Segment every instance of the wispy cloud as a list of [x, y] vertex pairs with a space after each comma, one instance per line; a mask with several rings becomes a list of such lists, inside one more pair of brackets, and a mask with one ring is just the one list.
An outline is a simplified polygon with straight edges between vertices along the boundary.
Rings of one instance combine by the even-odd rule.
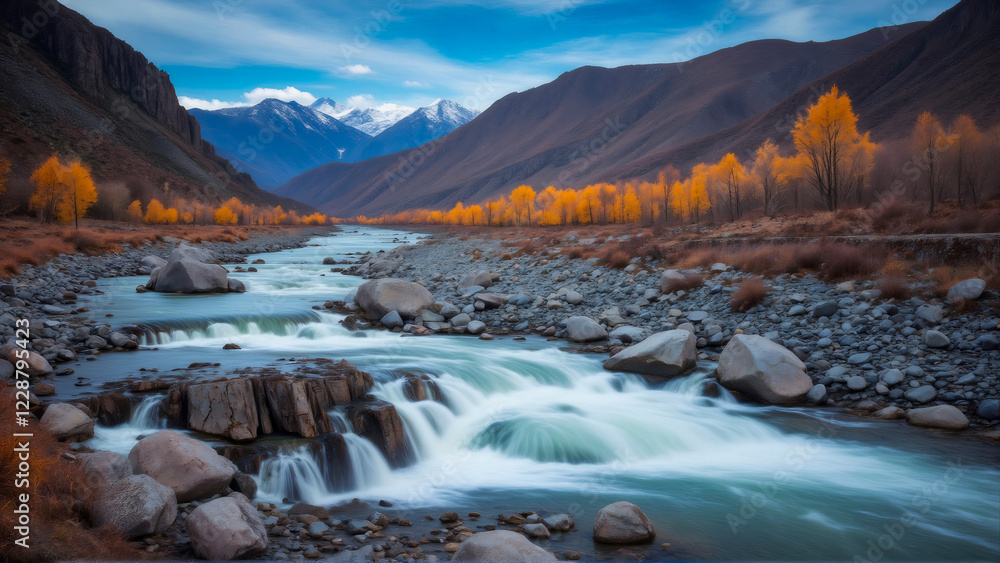
[[339, 69], [350, 75], [364, 75], [373, 74], [373, 70], [369, 66], [361, 64], [354, 64], [341, 67]]
[[287, 102], [293, 101], [303, 105], [310, 105], [319, 98], [308, 92], [302, 91], [294, 87], [290, 86], [283, 89], [265, 88], [259, 87], [243, 94], [241, 100], [235, 101], [221, 101], [217, 99], [206, 100], [179, 95], [178, 99], [181, 105], [188, 109], [199, 109], [214, 110], [235, 107], [245, 107], [255, 105], [266, 99], [276, 99]]
[[422, 89], [429, 88], [431, 85], [425, 82], [407, 80], [403, 82], [403, 86], [407, 88], [417, 88]]

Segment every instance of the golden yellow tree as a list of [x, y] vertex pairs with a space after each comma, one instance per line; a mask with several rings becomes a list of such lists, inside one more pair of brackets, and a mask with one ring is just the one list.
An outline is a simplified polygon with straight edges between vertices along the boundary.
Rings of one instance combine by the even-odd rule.
[[57, 213], [63, 200], [66, 195], [64, 189], [66, 169], [59, 161], [57, 156], [53, 155], [34, 171], [31, 177], [31, 181], [36, 188], [29, 200], [29, 208], [37, 212], [43, 221], [50, 222], [57, 218]]
[[483, 222], [483, 210], [482, 206], [478, 205], [473, 205], [468, 207], [466, 212], [468, 220], [472, 226], [481, 225]]
[[727, 153], [716, 165], [714, 171], [721, 183], [726, 187], [727, 199], [731, 218], [735, 220], [742, 216], [741, 195], [741, 186], [746, 174], [744, 168], [737, 158], [734, 153]]
[[857, 163], [858, 150], [864, 150], [864, 136], [857, 130], [857, 117], [852, 110], [850, 98], [835, 86], [830, 91], [820, 97], [804, 116], [799, 117], [792, 132], [798, 153], [796, 157], [801, 176], [815, 189], [829, 210], [837, 210], [846, 182], [850, 181], [851, 168], [865, 168], [864, 163]]
[[231, 225], [237, 223], [237, 216], [229, 207], [224, 205], [215, 210], [214, 215], [215, 222], [222, 225]]
[[144, 218], [145, 222], [151, 224], [160, 224], [165, 223], [165, 209], [162, 203], [157, 199], [151, 199], [147, 206]]
[[129, 223], [138, 222], [143, 220], [143, 214], [141, 202], [139, 200], [135, 200], [127, 207], [127, 215], [129, 219]]
[[78, 161], [74, 160], [65, 171], [64, 180], [66, 187], [66, 197], [61, 198], [57, 211], [58, 219], [62, 222], [68, 222], [71, 218], [75, 224], [75, 228], [79, 228], [79, 217], [85, 214], [90, 207], [97, 201], [97, 191], [88, 169]]
[[953, 130], [955, 149], [953, 153], [953, 162], [959, 206], [963, 205], [963, 199], [965, 192], [971, 197], [974, 204], [978, 204], [981, 190], [985, 182], [984, 173], [985, 169], [983, 152], [984, 138], [973, 119], [968, 115], [963, 114], [956, 119]]
[[640, 201], [633, 186], [628, 185], [623, 200], [623, 214], [622, 221], [628, 223], [641, 221], [642, 216], [642, 211]]
[[532, 221], [532, 210], [536, 196], [536, 192], [528, 185], [522, 185], [515, 189], [511, 192], [510, 199], [514, 209], [515, 220], [518, 226], [521, 226], [521, 219], [523, 215], [527, 214], [527, 223], [530, 225]]

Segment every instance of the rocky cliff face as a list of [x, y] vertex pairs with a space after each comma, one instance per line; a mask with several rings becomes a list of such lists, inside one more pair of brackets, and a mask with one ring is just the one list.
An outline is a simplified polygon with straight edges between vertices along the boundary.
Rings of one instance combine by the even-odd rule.
[[158, 185], [166, 183], [197, 199], [216, 201], [235, 196], [248, 202], [290, 205], [301, 210], [306, 207], [261, 191], [248, 175], [239, 173], [202, 138], [199, 124], [179, 103], [169, 76], [147, 60], [145, 56], [105, 29], [96, 26], [80, 14], [53, 0], [3, 0], [0, 4], [0, 76], [0, 148], [14, 164], [14, 177], [27, 176], [38, 163], [33, 161], [54, 151], [78, 156], [91, 166], [98, 180], [117, 180], [130, 175], [144, 176]]

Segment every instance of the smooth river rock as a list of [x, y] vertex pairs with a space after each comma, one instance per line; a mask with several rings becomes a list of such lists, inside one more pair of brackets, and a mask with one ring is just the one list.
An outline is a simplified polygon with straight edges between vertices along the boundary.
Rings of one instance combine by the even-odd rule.
[[800, 402], [813, 388], [813, 382], [806, 373], [804, 363], [789, 350], [761, 336], [741, 334], [734, 336], [722, 352], [717, 369], [719, 382], [724, 386], [764, 402], [775, 404], [787, 404]]
[[213, 500], [194, 508], [184, 523], [196, 554], [203, 559], [219, 561], [250, 558], [262, 555], [267, 550], [268, 542], [267, 531], [260, 519], [256, 509], [245, 496], [239, 493], [234, 493], [229, 496]]
[[147, 475], [130, 475], [107, 484], [96, 496], [92, 512], [93, 521], [96, 526], [109, 525], [127, 538], [132, 539], [162, 532], [173, 523], [177, 515], [177, 502], [174, 491]]
[[672, 377], [682, 374], [695, 365], [697, 357], [696, 339], [693, 333], [686, 330], [675, 329], [654, 334], [634, 345], [621, 351], [605, 361], [604, 366], [608, 370], [630, 372], [653, 376]]
[[566, 320], [568, 339], [575, 342], [587, 342], [603, 340], [607, 338], [608, 334], [605, 328], [589, 317], [577, 316], [573, 316]]
[[913, 409], [906, 413], [906, 418], [908, 423], [918, 426], [952, 430], [962, 430], [968, 428], [970, 423], [966, 415], [956, 407], [952, 405], [938, 405], [935, 406]]
[[185, 502], [207, 498], [221, 492], [228, 487], [237, 470], [235, 465], [206, 444], [172, 430], [162, 430], [142, 439], [133, 447], [128, 456], [135, 474], [146, 474], [152, 477], [158, 482], [171, 488], [176, 495], [178, 502]]
[[655, 537], [655, 531], [650, 521], [639, 507], [629, 502], [620, 501], [601, 508], [595, 519], [593, 530], [593, 536], [595, 541], [603, 543], [624, 544], [638, 543], [648, 541]]
[[65, 403], [56, 403], [48, 406], [40, 422], [40, 427], [51, 434], [59, 441], [83, 441], [93, 437], [95, 422], [89, 415], [73, 405]]
[[370, 280], [359, 287], [355, 296], [355, 303], [373, 319], [380, 319], [391, 311], [396, 311], [403, 320], [410, 320], [416, 318], [421, 310], [433, 308], [435, 302], [434, 298], [428, 290], [418, 283], [396, 279], [386, 278], [384, 279]]
[[497, 530], [477, 533], [465, 540], [452, 557], [452, 561], [505, 562], [546, 562], [557, 561], [556, 557], [551, 553], [533, 544], [524, 536], [515, 532], [504, 530]]

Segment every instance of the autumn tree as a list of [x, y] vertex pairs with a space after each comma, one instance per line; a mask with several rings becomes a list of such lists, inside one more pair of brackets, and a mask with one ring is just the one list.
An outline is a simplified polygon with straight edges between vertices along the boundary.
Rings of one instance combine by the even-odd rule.
[[728, 153], [716, 164], [713, 171], [717, 175], [722, 185], [726, 186], [728, 205], [731, 219], [738, 219], [742, 216], [741, 195], [741, 186], [746, 174], [744, 168], [737, 158], [734, 153]]
[[66, 195], [63, 188], [66, 174], [65, 168], [59, 161], [57, 156], [53, 155], [34, 171], [30, 179], [35, 189], [29, 200], [29, 208], [36, 211], [44, 222], [50, 222], [57, 218], [57, 214], [61, 204]]
[[238, 217], [228, 206], [224, 205], [215, 210], [214, 215], [215, 223], [223, 225], [231, 225], [236, 224]]
[[963, 114], [956, 119], [953, 129], [955, 150], [952, 154], [952, 167], [954, 171], [959, 206], [963, 205], [963, 194], [967, 193], [971, 197], [973, 204], [978, 204], [982, 187], [985, 182], [985, 171], [983, 149], [984, 137], [971, 117]]
[[852, 110], [850, 98], [835, 86], [810, 107], [806, 115], [799, 117], [792, 132], [798, 153], [796, 158], [801, 174], [816, 191], [829, 210], [836, 210], [846, 183], [850, 179], [851, 168], [860, 168], [856, 158], [859, 150], [863, 149], [863, 135], [857, 130], [857, 117]]
[[780, 157], [778, 151], [778, 146], [769, 139], [766, 139], [757, 150], [755, 154], [755, 159], [751, 169], [750, 175], [760, 188], [763, 200], [764, 214], [770, 216], [774, 211], [774, 201], [779, 185], [779, 175]]
[[148, 203], [144, 217], [145, 222], [151, 224], [161, 224], [166, 223], [165, 208], [159, 200], [154, 198]]
[[532, 221], [531, 217], [531, 213], [537, 193], [529, 185], [522, 185], [512, 191], [510, 196], [511, 202], [514, 208], [515, 220], [518, 226], [521, 226], [521, 219], [522, 215], [527, 214], [527, 223], [530, 225]]
[[670, 213], [670, 202], [672, 198], [672, 190], [681, 179], [680, 171], [676, 169], [673, 165], [669, 165], [658, 175], [658, 185], [662, 194], [661, 207], [661, 218], [665, 223], [669, 221]]
[[947, 149], [949, 141], [938, 118], [929, 112], [923, 112], [918, 118], [914, 127], [912, 138], [913, 147], [918, 156], [923, 168], [925, 181], [930, 199], [928, 213], [933, 215], [941, 181], [942, 167], [941, 160], [943, 151]]
[[138, 200], [134, 200], [128, 207], [126, 212], [130, 223], [142, 221], [144, 217], [143, 214], [141, 202]]
[[67, 190], [66, 196], [60, 200], [58, 212], [59, 220], [66, 223], [72, 218], [75, 224], [75, 228], [79, 229], [79, 217], [84, 214], [97, 200], [97, 190], [91, 178], [89, 170], [78, 161], [74, 160], [65, 171], [64, 180]]

